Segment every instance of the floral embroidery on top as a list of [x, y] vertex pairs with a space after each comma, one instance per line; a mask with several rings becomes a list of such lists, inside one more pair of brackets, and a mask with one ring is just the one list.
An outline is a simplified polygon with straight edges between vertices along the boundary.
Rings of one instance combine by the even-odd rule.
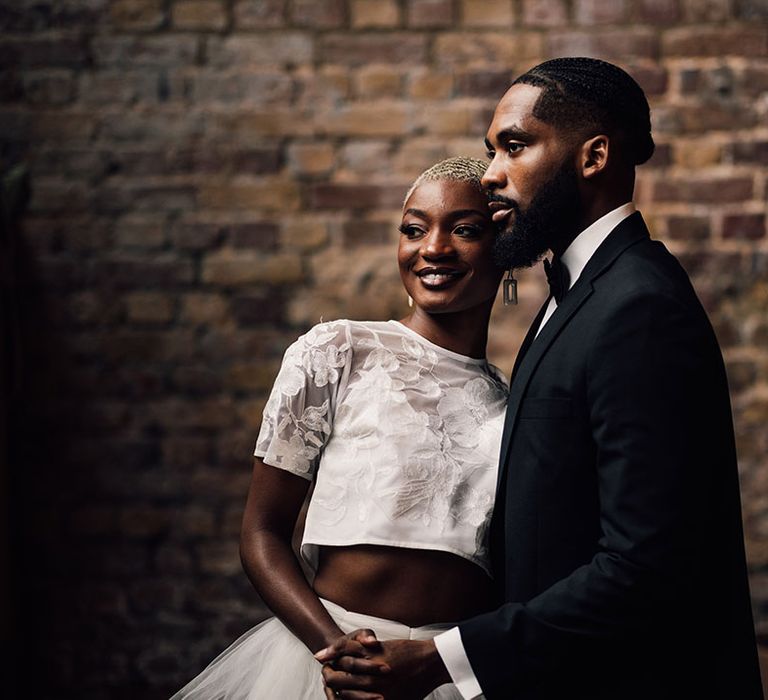
[[447, 550], [487, 567], [486, 532], [491, 516], [507, 388], [499, 373], [484, 361], [465, 357], [436, 346], [396, 322], [338, 322], [318, 324], [289, 348], [267, 405], [255, 452], [267, 463], [311, 479], [317, 469], [315, 489], [309, 507], [302, 551], [311, 560], [313, 545], [326, 544], [378, 543]]

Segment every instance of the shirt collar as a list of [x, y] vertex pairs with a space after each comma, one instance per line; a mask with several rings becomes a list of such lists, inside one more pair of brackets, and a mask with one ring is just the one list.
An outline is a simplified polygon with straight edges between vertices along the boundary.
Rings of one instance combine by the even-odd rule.
[[635, 204], [631, 201], [609, 212], [594, 222], [580, 233], [572, 242], [563, 254], [561, 258], [570, 275], [570, 284], [569, 288], [573, 286], [581, 274], [590, 259], [604, 240], [619, 223], [636, 211]]

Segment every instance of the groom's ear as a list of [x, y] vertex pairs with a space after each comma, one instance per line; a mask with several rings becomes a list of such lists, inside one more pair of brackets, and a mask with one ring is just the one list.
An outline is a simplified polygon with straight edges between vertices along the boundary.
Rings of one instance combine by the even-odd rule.
[[589, 139], [582, 144], [579, 154], [579, 161], [578, 166], [582, 176], [585, 180], [593, 178], [605, 170], [608, 163], [610, 148], [610, 137], [604, 134], [600, 134]]

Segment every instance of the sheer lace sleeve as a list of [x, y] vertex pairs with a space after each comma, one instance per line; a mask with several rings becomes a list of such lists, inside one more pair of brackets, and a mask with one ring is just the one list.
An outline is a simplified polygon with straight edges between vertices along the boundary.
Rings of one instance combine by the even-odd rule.
[[318, 324], [288, 348], [264, 412], [261, 429], [257, 439], [254, 455], [262, 458], [266, 464], [289, 471], [308, 479], [312, 479], [320, 454], [332, 431], [333, 419], [339, 387], [346, 382], [351, 358], [351, 347], [348, 324], [340, 322]]

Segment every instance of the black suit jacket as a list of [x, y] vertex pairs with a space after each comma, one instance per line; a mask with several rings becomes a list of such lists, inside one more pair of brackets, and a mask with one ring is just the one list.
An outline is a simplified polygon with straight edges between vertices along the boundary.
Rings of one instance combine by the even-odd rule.
[[524, 343], [514, 371], [502, 444], [497, 503], [491, 530], [491, 551], [501, 604], [498, 609], [459, 625], [467, 655], [487, 698], [578, 700], [762, 699], [745, 562], [736, 459], [727, 381], [716, 337], [684, 271], [660, 242], [652, 241], [639, 212], [621, 222], [604, 241], [536, 339], [541, 312]]

